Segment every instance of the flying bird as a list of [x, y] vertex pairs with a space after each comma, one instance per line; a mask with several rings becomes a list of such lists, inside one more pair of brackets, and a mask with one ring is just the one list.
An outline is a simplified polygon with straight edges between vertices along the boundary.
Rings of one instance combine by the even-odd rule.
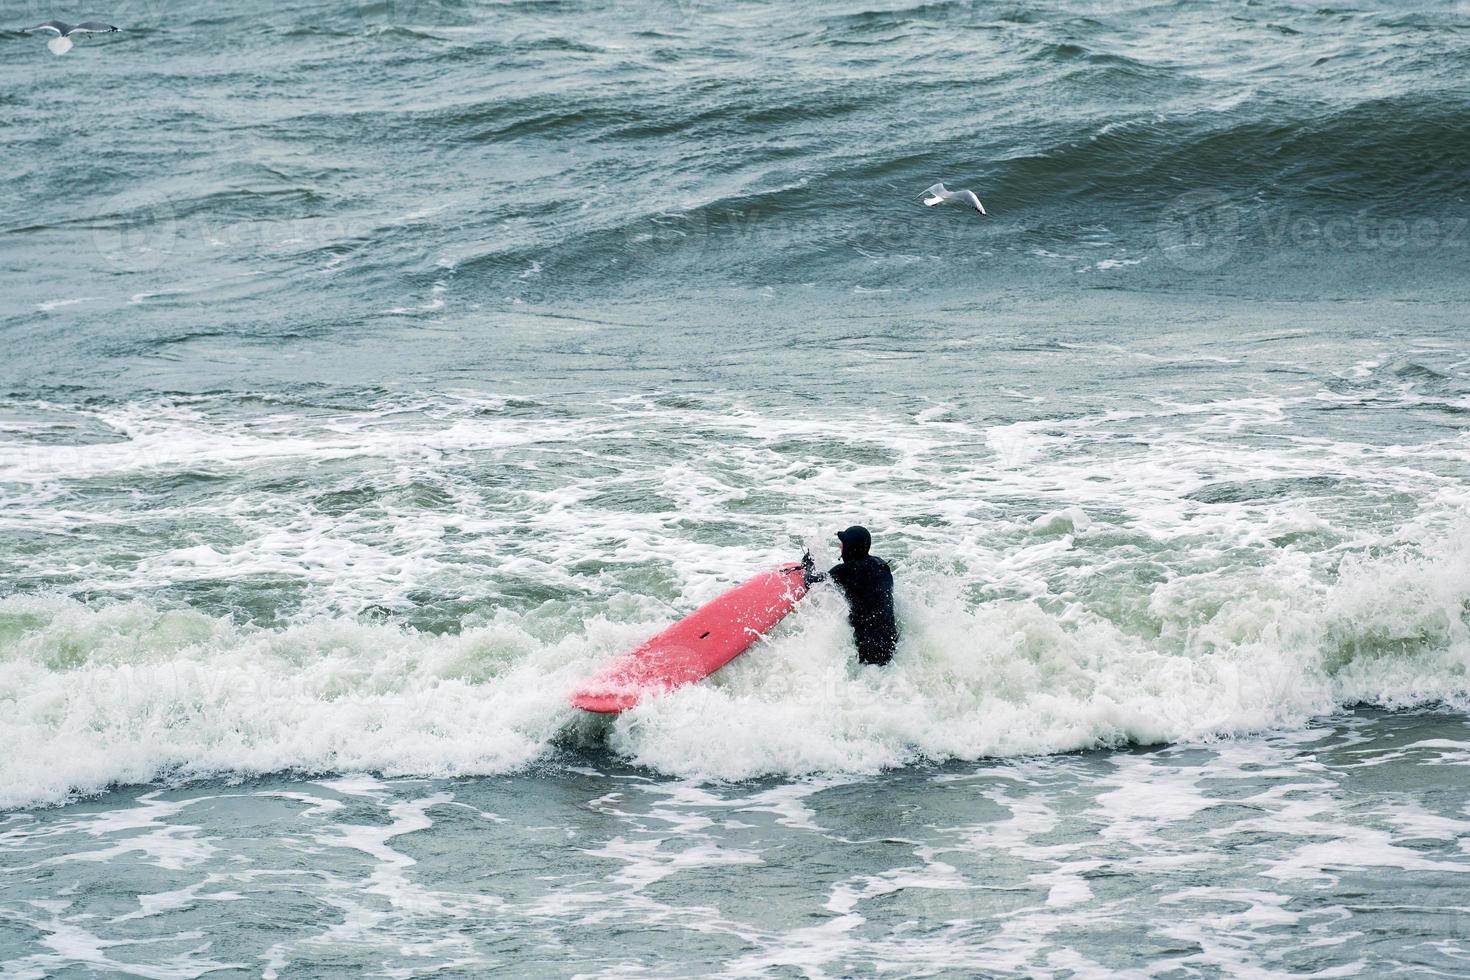
[[925, 191], [923, 202], [925, 206], [932, 207], [942, 203], [949, 202], [959, 203], [972, 208], [983, 215], [987, 214], [983, 205], [974, 192], [968, 189], [955, 191], [947, 190], [943, 183], [936, 183]]
[[72, 35], [118, 32], [118, 28], [101, 22], [89, 21], [74, 25], [56, 20], [51, 20], [25, 30], [29, 32], [46, 32], [54, 35], [46, 44], [54, 55], [62, 55], [71, 49], [73, 45]]

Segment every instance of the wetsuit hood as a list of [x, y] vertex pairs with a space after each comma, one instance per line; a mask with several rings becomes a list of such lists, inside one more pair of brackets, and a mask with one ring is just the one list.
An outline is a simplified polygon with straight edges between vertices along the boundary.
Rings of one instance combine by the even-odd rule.
[[847, 561], [858, 560], [868, 555], [871, 545], [871, 535], [865, 527], [855, 525], [837, 533], [838, 538], [842, 545], [842, 560]]

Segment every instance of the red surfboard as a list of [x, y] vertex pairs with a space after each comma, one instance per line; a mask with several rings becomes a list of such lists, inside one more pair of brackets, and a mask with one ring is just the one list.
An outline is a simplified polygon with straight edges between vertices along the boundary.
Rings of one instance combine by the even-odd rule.
[[591, 712], [616, 713], [635, 706], [645, 694], [665, 691], [705, 678], [733, 659], [783, 619], [807, 591], [800, 564], [764, 572], [718, 597], [622, 657], [575, 692], [570, 700], [574, 706]]

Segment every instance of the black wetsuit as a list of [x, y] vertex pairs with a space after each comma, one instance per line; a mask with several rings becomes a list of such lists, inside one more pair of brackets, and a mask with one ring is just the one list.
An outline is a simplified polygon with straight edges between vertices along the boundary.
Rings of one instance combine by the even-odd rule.
[[877, 665], [887, 664], [893, 657], [898, 637], [893, 604], [893, 577], [888, 563], [870, 554], [834, 566], [828, 574], [844, 593], [849, 606], [849, 620], [854, 632], [859, 661], [864, 664]]

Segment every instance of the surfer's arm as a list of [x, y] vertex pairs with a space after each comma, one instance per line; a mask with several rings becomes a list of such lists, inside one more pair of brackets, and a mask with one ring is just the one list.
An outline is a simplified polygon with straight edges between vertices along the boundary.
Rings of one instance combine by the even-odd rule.
[[828, 577], [826, 573], [816, 572], [814, 562], [809, 552], [803, 555], [802, 565], [805, 583], [808, 588], [813, 584], [825, 581]]

